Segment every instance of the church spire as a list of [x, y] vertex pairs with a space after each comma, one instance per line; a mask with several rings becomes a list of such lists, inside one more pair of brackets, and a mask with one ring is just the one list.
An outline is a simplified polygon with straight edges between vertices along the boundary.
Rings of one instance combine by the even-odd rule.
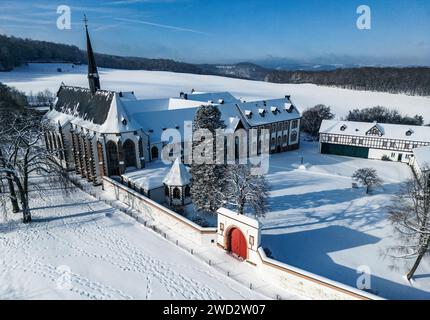
[[88, 74], [89, 86], [92, 93], [94, 95], [96, 91], [100, 89], [100, 82], [96, 64], [89, 35], [88, 28], [88, 21], [86, 15], [84, 15], [84, 20], [86, 32], [87, 49], [88, 63]]

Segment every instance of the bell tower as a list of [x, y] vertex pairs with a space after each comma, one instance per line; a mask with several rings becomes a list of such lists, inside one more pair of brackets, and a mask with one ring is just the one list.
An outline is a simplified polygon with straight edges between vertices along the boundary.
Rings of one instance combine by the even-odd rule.
[[89, 87], [93, 95], [96, 91], [100, 89], [100, 81], [98, 72], [91, 43], [88, 30], [88, 21], [86, 15], [84, 15], [84, 20], [86, 32], [87, 51], [88, 63], [88, 75]]

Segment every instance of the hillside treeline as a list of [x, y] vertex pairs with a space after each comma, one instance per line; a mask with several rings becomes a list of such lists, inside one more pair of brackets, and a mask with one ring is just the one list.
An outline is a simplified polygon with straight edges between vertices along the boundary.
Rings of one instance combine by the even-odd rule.
[[266, 81], [278, 83], [311, 83], [319, 85], [332, 86], [349, 89], [360, 90], [379, 91], [393, 93], [402, 93], [412, 95], [430, 96], [430, 68], [424, 67], [398, 68], [385, 67], [381, 68], [371, 67], [365, 67], [361, 68], [340, 69], [329, 71], [274, 71], [269, 73], [266, 77]]

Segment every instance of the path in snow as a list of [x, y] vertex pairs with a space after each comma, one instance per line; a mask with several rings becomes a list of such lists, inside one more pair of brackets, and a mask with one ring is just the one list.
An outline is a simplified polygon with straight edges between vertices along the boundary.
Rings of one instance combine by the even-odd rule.
[[[181, 249], [140, 225], [127, 216], [94, 199], [80, 190], [76, 190], [66, 197], [56, 190], [46, 191], [43, 198], [32, 201], [34, 222], [26, 226], [16, 221], [0, 224], [0, 298], [49, 299], [236, 299], [264, 299], [265, 297], [230, 279]], [[64, 266], [70, 268], [71, 287], [58, 286]]]

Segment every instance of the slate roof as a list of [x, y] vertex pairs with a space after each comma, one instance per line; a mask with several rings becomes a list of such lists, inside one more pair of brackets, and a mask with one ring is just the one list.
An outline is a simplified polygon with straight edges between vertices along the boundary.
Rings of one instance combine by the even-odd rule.
[[79, 117], [85, 120], [90, 121], [97, 125], [101, 125], [106, 121], [114, 95], [114, 91], [99, 90], [93, 95], [89, 89], [62, 85], [57, 93], [57, 97], [55, 105], [55, 110], [59, 112]]

